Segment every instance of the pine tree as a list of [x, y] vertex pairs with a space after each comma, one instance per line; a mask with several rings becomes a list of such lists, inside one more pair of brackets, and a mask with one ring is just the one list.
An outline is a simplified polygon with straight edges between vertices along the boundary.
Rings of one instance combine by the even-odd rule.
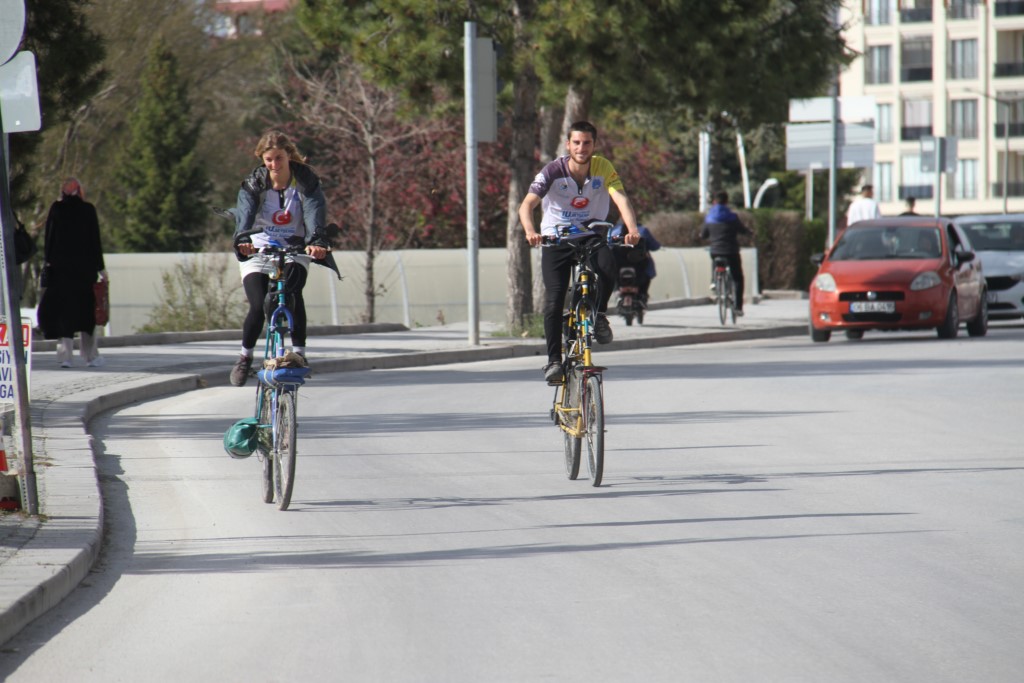
[[180, 74], [177, 60], [162, 40], [156, 40], [148, 53], [137, 105], [128, 118], [130, 130], [129, 141], [115, 170], [116, 179], [124, 194], [113, 199], [114, 211], [108, 213], [114, 248], [127, 252], [170, 252], [194, 250], [207, 218], [207, 200], [210, 184], [203, 170], [196, 162], [196, 149], [200, 126], [192, 119], [187, 83]]

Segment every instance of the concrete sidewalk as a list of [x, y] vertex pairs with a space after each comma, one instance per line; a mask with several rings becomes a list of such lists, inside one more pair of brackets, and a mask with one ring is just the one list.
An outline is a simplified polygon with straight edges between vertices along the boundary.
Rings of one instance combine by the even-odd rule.
[[[31, 421], [40, 515], [32, 518], [21, 513], [0, 513], [0, 645], [69, 594], [86, 575], [99, 554], [103, 529], [102, 504], [88, 423], [97, 414], [132, 403], [209, 386], [225, 385], [239, 346], [237, 331], [165, 335], [147, 335], [101, 339], [100, 347], [107, 364], [101, 368], [86, 368], [79, 357], [74, 368], [58, 368], [51, 342], [34, 345], [31, 380]], [[411, 329], [391, 324], [311, 328], [307, 348], [311, 365], [317, 374], [538, 356], [538, 382], [545, 355], [543, 340], [499, 336], [501, 324], [480, 323], [480, 345], [470, 346], [467, 324]], [[599, 352], [807, 334], [807, 301], [792, 293], [778, 293], [746, 306], [746, 314], [737, 325], [720, 326], [715, 309], [706, 300], [663, 302], [652, 305], [642, 325], [626, 326], [621, 317], [611, 317], [615, 340]]]

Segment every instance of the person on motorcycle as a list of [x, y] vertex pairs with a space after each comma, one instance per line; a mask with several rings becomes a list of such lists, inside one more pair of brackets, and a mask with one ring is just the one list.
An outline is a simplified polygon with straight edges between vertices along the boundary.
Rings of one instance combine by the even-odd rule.
[[[651, 280], [657, 275], [654, 260], [650, 253], [661, 248], [661, 245], [648, 228], [643, 225], [638, 225], [638, 230], [640, 234], [640, 241], [633, 247], [620, 246], [613, 249], [618, 271], [625, 267], [631, 267], [635, 269], [640, 299], [646, 306], [648, 299]], [[626, 231], [624, 224], [620, 222], [609, 232], [612, 237], [624, 235]]]
[[717, 191], [714, 196], [714, 202], [706, 217], [700, 234], [701, 240], [710, 240], [710, 254], [713, 265], [716, 256], [727, 259], [736, 290], [736, 316], [743, 316], [744, 278], [738, 238], [740, 234], [753, 235], [728, 206], [728, 194], [724, 191]]

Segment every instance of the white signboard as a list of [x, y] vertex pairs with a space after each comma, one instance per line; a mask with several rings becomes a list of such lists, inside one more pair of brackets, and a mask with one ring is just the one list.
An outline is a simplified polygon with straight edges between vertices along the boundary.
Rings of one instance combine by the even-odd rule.
[[31, 132], [40, 130], [41, 122], [35, 56], [30, 52], [22, 51], [7, 63], [0, 66], [0, 111], [4, 133]]
[[[15, 385], [16, 379], [14, 359], [11, 347], [8, 324], [0, 319], [0, 403], [15, 403]], [[22, 317], [22, 336], [26, 362], [26, 385], [30, 376], [31, 362], [31, 320]]]
[[[793, 123], [802, 122], [822, 122], [831, 120], [832, 104], [832, 98], [828, 97], [797, 99], [790, 100], [789, 109], [789, 121]], [[872, 96], [840, 96], [839, 101], [838, 120], [849, 123], [873, 121], [876, 116], [876, 99]]]

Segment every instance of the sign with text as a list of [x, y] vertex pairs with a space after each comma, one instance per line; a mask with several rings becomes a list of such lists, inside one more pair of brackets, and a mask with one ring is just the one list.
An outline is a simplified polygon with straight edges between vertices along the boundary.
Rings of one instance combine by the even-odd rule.
[[[9, 325], [0, 317], [0, 403], [15, 403], [15, 392], [16, 372], [9, 330]], [[21, 330], [25, 357], [26, 381], [27, 386], [30, 375], [31, 357], [30, 351], [31, 345], [31, 332], [32, 328], [31, 321], [26, 318], [22, 318]]]

